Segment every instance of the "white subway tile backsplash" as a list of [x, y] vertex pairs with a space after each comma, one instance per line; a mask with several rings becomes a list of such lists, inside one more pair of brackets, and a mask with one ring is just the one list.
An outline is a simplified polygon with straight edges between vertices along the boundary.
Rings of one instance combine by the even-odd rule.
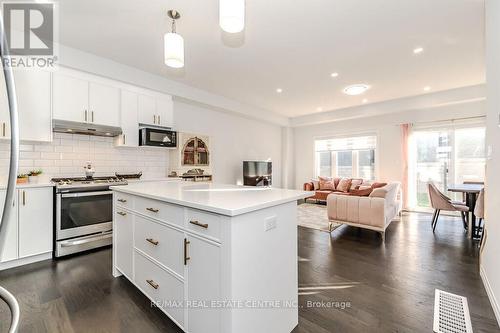
[[[24, 142], [20, 145], [21, 150], [18, 173], [26, 173], [34, 169], [42, 169], [45, 178], [83, 176], [83, 167], [87, 161], [91, 161], [96, 169], [96, 176], [108, 176], [116, 172], [131, 173], [142, 171], [145, 178], [165, 177], [168, 170], [168, 151], [162, 149], [142, 148], [122, 148], [113, 146], [113, 138], [107, 137], [100, 137], [63, 133], [54, 133], [53, 141], [48, 143]], [[6, 141], [0, 141], [0, 174], [6, 175], [8, 171], [10, 152], [10, 144]]]

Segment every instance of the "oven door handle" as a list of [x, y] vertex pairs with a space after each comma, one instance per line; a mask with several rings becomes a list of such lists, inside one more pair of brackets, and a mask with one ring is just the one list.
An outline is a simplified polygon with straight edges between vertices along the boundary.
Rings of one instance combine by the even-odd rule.
[[111, 191], [103, 191], [85, 192], [69, 193], [61, 194], [62, 199], [63, 198], [80, 197], [94, 196], [101, 195], [106, 195], [111, 194], [114, 192], [110, 190]]
[[111, 238], [112, 236], [112, 232], [105, 232], [105, 233], [98, 235], [93, 235], [86, 237], [82, 239], [74, 240], [69, 240], [63, 241], [60, 243], [62, 248], [63, 247], [69, 247], [88, 243], [104, 239]]

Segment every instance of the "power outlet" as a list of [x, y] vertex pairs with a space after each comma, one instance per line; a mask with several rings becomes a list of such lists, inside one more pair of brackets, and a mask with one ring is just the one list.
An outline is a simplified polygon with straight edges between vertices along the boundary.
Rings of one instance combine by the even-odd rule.
[[277, 220], [276, 216], [272, 216], [265, 219], [265, 231], [270, 231], [268, 230], [275, 229], [277, 226]]

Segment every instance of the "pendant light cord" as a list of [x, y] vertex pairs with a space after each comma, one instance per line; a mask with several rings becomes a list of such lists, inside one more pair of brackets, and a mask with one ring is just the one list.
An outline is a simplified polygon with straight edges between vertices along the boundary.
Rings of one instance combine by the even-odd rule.
[[[11, 216], [13, 209], [14, 197], [16, 189], [16, 184], [19, 154], [19, 134], [18, 115], [16, 93], [15, 89], [13, 73], [10, 60], [3, 21], [3, 13], [0, 12], [0, 57], [2, 64], [7, 93], [10, 118], [11, 135], [10, 146], [11, 150], [9, 172], [4, 207], [0, 223], [0, 258], [3, 253], [6, 241], [7, 224], [11, 222], [9, 217]], [[4, 288], [0, 286], [0, 298], [4, 300], [10, 308], [11, 314], [11, 323], [9, 333], [16, 333], [18, 329], [20, 313], [19, 305], [15, 297], [8, 291]]]

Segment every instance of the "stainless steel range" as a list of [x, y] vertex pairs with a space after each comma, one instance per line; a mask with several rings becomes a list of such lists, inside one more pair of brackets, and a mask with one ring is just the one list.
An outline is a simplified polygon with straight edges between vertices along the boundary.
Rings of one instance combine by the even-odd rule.
[[55, 219], [56, 238], [55, 243], [55, 256], [58, 257], [112, 244], [112, 192], [108, 187], [118, 185], [127, 185], [127, 179], [115, 176], [108, 177], [70, 178], [55, 178], [51, 180], [55, 183], [55, 200], [56, 204]]

